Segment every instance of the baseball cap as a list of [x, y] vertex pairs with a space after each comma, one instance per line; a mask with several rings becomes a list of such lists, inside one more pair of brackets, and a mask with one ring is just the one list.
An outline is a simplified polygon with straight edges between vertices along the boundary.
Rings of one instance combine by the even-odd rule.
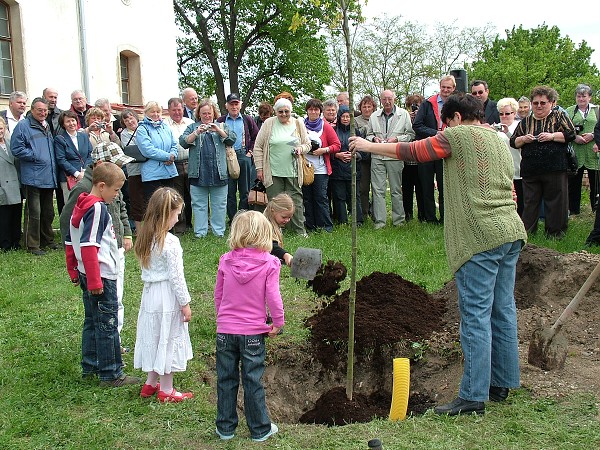
[[226, 101], [228, 103], [236, 102], [240, 102], [241, 101], [238, 93], [232, 93], [227, 96]]
[[124, 154], [122, 150], [116, 143], [110, 142], [100, 142], [92, 151], [92, 159], [94, 163], [100, 161], [112, 162], [120, 166], [131, 162], [135, 162], [135, 159]]

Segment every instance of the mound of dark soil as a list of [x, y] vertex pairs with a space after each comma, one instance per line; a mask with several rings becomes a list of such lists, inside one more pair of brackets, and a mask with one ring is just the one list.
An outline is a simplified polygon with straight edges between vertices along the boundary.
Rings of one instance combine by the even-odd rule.
[[314, 279], [308, 282], [308, 286], [311, 286], [313, 290], [317, 295], [324, 296], [331, 296], [335, 294], [340, 287], [340, 282], [346, 278], [347, 272], [345, 265], [340, 262], [335, 262], [330, 259], [327, 263], [322, 265], [318, 271]]
[[[446, 308], [446, 302], [431, 296], [424, 289], [394, 273], [375, 272], [358, 281], [356, 287], [355, 316], [355, 353], [359, 355], [367, 351], [376, 353], [378, 348], [404, 340], [415, 342], [427, 339], [433, 331], [440, 330], [443, 325], [442, 321]], [[338, 295], [329, 303], [324, 302], [322, 308], [306, 321], [306, 325], [311, 328], [311, 343], [314, 349], [314, 356], [325, 366], [330, 367], [338, 361], [339, 348], [347, 348], [348, 334], [348, 327], [340, 324], [348, 324], [349, 304], [349, 289]]]

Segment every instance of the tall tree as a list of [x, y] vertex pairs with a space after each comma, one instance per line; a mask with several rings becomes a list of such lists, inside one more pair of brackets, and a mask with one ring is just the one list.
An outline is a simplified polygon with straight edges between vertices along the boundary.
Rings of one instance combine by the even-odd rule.
[[530, 30], [518, 26], [506, 31], [506, 38], [497, 37], [492, 43], [484, 48], [479, 58], [468, 67], [469, 79], [483, 79], [488, 82], [491, 98], [498, 99], [504, 97], [518, 98], [523, 95], [528, 96], [530, 91], [534, 86], [542, 84], [548, 85], [556, 89], [565, 105], [573, 105], [575, 88], [578, 83], [586, 83], [592, 86], [600, 86], [600, 74], [595, 65], [589, 62], [593, 51], [584, 40], [577, 46], [568, 36], [562, 37], [560, 31], [556, 26], [550, 27], [544, 24]]
[[336, 10], [330, 3], [317, 0], [300, 0], [293, 2], [282, 0], [174, 0], [176, 19], [184, 35], [178, 41], [178, 60], [181, 86], [193, 86], [201, 96], [216, 95], [220, 108], [224, 107], [227, 92], [239, 92], [246, 106], [270, 99], [285, 89], [297, 96], [318, 97], [322, 96], [324, 86], [329, 83], [331, 74], [328, 62], [325, 38], [318, 33], [322, 26]]

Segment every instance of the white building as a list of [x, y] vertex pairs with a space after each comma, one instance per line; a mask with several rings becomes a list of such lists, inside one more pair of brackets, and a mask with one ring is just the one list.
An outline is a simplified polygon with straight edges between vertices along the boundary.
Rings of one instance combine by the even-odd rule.
[[172, 0], [0, 0], [0, 109], [6, 109], [9, 94], [16, 89], [28, 94], [28, 105], [34, 97], [41, 96], [44, 87], [53, 87], [59, 92], [58, 107], [64, 109], [70, 108], [70, 93], [81, 88], [87, 95], [89, 104], [100, 98], [108, 98], [112, 104], [142, 105], [153, 99], [166, 107], [167, 99], [179, 95], [176, 59], [176, 28]]

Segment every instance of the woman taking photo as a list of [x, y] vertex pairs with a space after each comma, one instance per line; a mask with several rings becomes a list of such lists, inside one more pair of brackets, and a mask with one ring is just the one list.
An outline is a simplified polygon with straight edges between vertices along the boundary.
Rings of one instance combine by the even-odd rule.
[[272, 198], [282, 192], [287, 192], [293, 199], [295, 208], [293, 217], [287, 226], [299, 235], [306, 236], [304, 221], [302, 190], [303, 180], [303, 173], [298, 155], [308, 153], [311, 148], [310, 140], [302, 119], [291, 118], [292, 106], [291, 101], [281, 97], [274, 105], [276, 116], [266, 120], [260, 130], [255, 141], [254, 156], [258, 179], [264, 183], [267, 191], [268, 198]]
[[236, 140], [236, 135], [226, 124], [219, 125], [214, 122], [220, 115], [216, 105], [210, 99], [203, 99], [199, 104], [194, 115], [199, 119], [196, 123], [190, 124], [179, 138], [179, 142], [182, 147], [189, 150], [188, 176], [190, 183], [191, 204], [194, 218], [193, 223], [195, 236], [201, 238], [207, 235], [209, 222], [208, 215], [210, 209], [210, 223], [213, 234], [220, 237], [224, 236], [226, 225], [226, 212], [228, 188], [228, 178], [226, 159], [226, 146], [233, 146]]
[[[145, 205], [141, 173], [141, 168], [143, 163], [131, 162], [126, 165], [127, 175], [127, 184], [129, 200], [129, 218], [134, 221], [137, 230], [139, 231], [142, 220], [143, 222], [144, 206]], [[137, 145], [136, 136], [137, 138], [138, 120], [137, 114], [132, 109], [124, 109], [121, 113], [121, 123], [123, 130], [121, 133], [121, 141], [124, 147], [131, 145]]]
[[149, 101], [144, 108], [144, 119], [140, 122], [137, 132], [136, 140], [140, 151], [148, 160], [142, 164], [141, 173], [145, 203], [147, 203], [155, 190], [159, 187], [174, 187], [174, 179], [177, 175], [177, 170], [174, 161], [177, 155], [178, 148], [170, 128], [162, 119], [162, 108], [157, 102]]
[[315, 173], [314, 182], [310, 185], [302, 187], [305, 220], [307, 231], [313, 231], [322, 229], [328, 232], [332, 232], [333, 226], [329, 208], [329, 200], [327, 195], [329, 178], [332, 173], [331, 160], [332, 156], [340, 150], [340, 142], [334, 129], [321, 116], [323, 109], [322, 101], [313, 98], [308, 101], [305, 108], [308, 116], [304, 121], [311, 144], [311, 151], [305, 156], [314, 166]]
[[527, 232], [536, 232], [541, 201], [544, 200], [545, 220], [545, 232], [549, 237], [562, 238], [567, 230], [568, 220], [568, 184], [566, 151], [568, 143], [575, 140], [575, 130], [572, 122], [566, 113], [553, 108], [558, 96], [555, 90], [547, 86], [537, 86], [530, 92], [533, 110], [532, 114], [521, 120], [510, 139], [510, 146], [521, 150], [521, 173], [523, 185], [524, 208], [522, 218]]
[[58, 180], [60, 183], [65, 203], [67, 202], [70, 191], [67, 184], [67, 176], [73, 176], [78, 181], [83, 178], [85, 168], [92, 164], [92, 160], [91, 156], [92, 150], [92, 145], [87, 134], [78, 130], [77, 116], [73, 111], [67, 110], [61, 113], [58, 120], [62, 131], [56, 136], [54, 140], [56, 161], [58, 168]]
[[121, 144], [117, 135], [107, 124], [107, 120], [109, 120], [103, 110], [97, 107], [91, 107], [86, 113], [85, 119], [86, 125], [85, 131], [88, 135], [94, 149], [99, 143], [104, 142], [108, 143], [111, 142], [117, 143], [120, 147]]

